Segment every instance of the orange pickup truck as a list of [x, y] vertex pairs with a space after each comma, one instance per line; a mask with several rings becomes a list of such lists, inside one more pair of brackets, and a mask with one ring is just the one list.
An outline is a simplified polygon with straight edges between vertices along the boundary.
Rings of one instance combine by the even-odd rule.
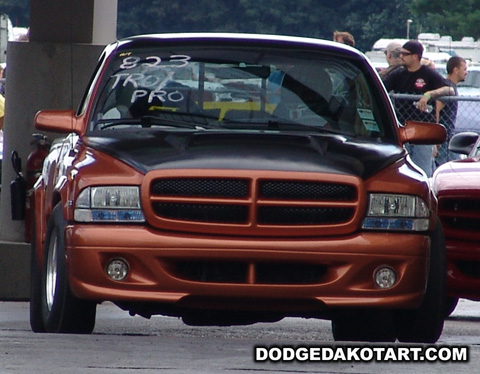
[[224, 325], [276, 321], [286, 316], [331, 319], [335, 340], [435, 342], [443, 330], [445, 291], [445, 248], [443, 232], [437, 216], [437, 203], [425, 175], [409, 158], [403, 144], [441, 144], [446, 136], [442, 125], [413, 122], [399, 124], [383, 84], [365, 56], [353, 48], [329, 41], [296, 37], [241, 34], [160, 34], [126, 38], [106, 47], [78, 110], [43, 110], [35, 116], [36, 129], [66, 136], [54, 140], [31, 199], [35, 218], [32, 243], [31, 327], [35, 332], [92, 333], [97, 303], [108, 301], [144, 318], [156, 314], [181, 317], [190, 325]]

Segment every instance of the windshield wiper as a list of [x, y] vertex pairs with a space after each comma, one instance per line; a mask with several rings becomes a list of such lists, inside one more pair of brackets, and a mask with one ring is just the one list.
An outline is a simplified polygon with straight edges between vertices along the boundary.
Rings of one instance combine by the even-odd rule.
[[278, 129], [287, 130], [290, 128], [293, 130], [300, 128], [318, 131], [323, 132], [336, 133], [340, 133], [340, 131], [336, 131], [328, 127], [327, 128], [328, 122], [322, 125], [301, 123], [292, 121], [287, 121], [275, 119], [271, 119], [273, 120], [269, 120], [267, 124], [269, 129]]
[[153, 126], [167, 126], [184, 128], [195, 129], [202, 129], [211, 128], [214, 126], [209, 125], [208, 122], [200, 123], [191, 119], [175, 118], [163, 118], [163, 116], [151, 115], [146, 115], [141, 118], [142, 127], [146, 127], [149, 128]]
[[94, 128], [94, 130], [101, 130], [116, 126], [126, 125], [129, 126], [140, 126], [144, 127], [139, 119], [101, 119], [96, 121]]
[[240, 126], [248, 125], [248, 129], [254, 129], [281, 130], [294, 130], [303, 129], [314, 130], [319, 132], [340, 133], [340, 132], [326, 127], [324, 124], [323, 126], [316, 124], [308, 124], [304, 123], [273, 118], [266, 121], [257, 120], [253, 119], [237, 120], [224, 120], [221, 124], [221, 128], [237, 128]]
[[184, 128], [197, 129], [218, 128], [218, 125], [212, 125], [212, 122], [219, 122], [212, 119], [216, 117], [211, 117], [211, 118], [201, 114], [196, 114], [181, 112], [166, 111], [164, 112], [158, 112], [154, 114], [145, 115], [141, 118], [127, 119], [101, 119], [96, 122], [100, 130], [106, 129], [111, 127], [125, 125], [140, 126], [144, 128], [149, 128], [153, 126], [164, 126]]

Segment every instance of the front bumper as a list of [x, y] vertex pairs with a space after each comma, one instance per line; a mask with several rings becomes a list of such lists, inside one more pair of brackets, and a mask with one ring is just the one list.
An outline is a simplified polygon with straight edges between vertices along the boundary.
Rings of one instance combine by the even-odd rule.
[[460, 298], [465, 298], [473, 300], [480, 300], [480, 243], [447, 238], [446, 246], [447, 254], [447, 292], [448, 296]]
[[[430, 240], [428, 236], [415, 234], [363, 232], [351, 236], [295, 239], [239, 238], [185, 235], [159, 232], [142, 226], [110, 226], [77, 225], [66, 228], [66, 248], [70, 287], [78, 298], [123, 303], [156, 303], [211, 308], [215, 307], [212, 300], [236, 300], [232, 304], [220, 303], [223, 309], [235, 308], [256, 311], [270, 305], [295, 312], [295, 305], [304, 308], [364, 307], [389, 308], [415, 308], [421, 303], [425, 290], [428, 269]], [[390, 290], [380, 289], [374, 285], [373, 273], [380, 265], [388, 265], [396, 271], [398, 281]], [[123, 282], [110, 280], [104, 269], [112, 258], [124, 258], [130, 264], [130, 273]]]

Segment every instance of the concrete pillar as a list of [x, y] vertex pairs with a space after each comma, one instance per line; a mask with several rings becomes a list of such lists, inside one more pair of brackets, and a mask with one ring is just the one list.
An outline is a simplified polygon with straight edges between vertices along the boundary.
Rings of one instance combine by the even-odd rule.
[[[9, 183], [16, 177], [10, 162], [11, 151], [16, 150], [23, 161], [23, 171], [28, 154], [31, 150], [31, 136], [35, 131], [33, 120], [35, 113], [41, 109], [76, 109], [80, 101], [98, 58], [105, 45], [116, 39], [117, 0], [31, 0], [30, 42], [10, 42], [7, 48], [6, 105], [5, 111], [3, 164], [2, 171], [2, 190], [0, 198], [0, 262], [12, 265], [7, 269], [0, 267], [5, 273], [0, 276], [0, 299], [12, 299], [12, 289], [24, 291], [15, 291], [20, 299], [24, 299], [28, 292], [28, 279], [24, 279], [24, 287], [19, 286], [17, 278], [12, 275], [22, 273], [23, 269], [29, 268], [29, 261], [25, 262], [25, 251], [29, 251], [29, 246], [24, 243], [24, 222], [11, 220]], [[7, 284], [10, 278], [17, 280], [15, 284]], [[13, 249], [17, 244], [18, 252]], [[18, 258], [12, 259], [17, 254]]]
[[30, 41], [39, 42], [66, 43], [86, 43], [98, 45], [104, 45], [116, 40], [117, 8], [117, 0], [31, 0], [30, 15]]

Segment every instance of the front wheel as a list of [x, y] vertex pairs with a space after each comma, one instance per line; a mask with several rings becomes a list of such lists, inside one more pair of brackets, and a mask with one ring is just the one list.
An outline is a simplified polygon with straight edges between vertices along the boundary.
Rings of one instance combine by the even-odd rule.
[[37, 255], [36, 244], [35, 226], [34, 225], [31, 246], [31, 257], [30, 280], [30, 324], [32, 331], [38, 333], [45, 332], [45, 327], [43, 323], [42, 310], [42, 274], [41, 265]]
[[402, 342], [429, 343], [435, 343], [442, 333], [444, 324], [446, 303], [446, 254], [444, 234], [440, 223], [437, 219], [435, 230], [431, 233], [430, 264], [426, 290], [423, 301], [419, 308], [412, 310], [405, 310], [397, 311], [395, 315], [395, 319], [397, 335], [398, 340]]
[[452, 297], [447, 297], [446, 302], [445, 312], [445, 316], [446, 318], [450, 316], [454, 311], [458, 303], [459, 299], [460, 298]]
[[59, 203], [54, 209], [48, 223], [44, 254], [43, 269], [41, 280], [42, 288], [41, 301], [43, 325], [46, 331], [52, 333], [73, 333], [88, 334], [92, 332], [95, 324], [96, 310], [96, 303], [79, 299], [74, 296], [69, 288], [66, 261], [64, 232], [66, 225], [61, 205]]

